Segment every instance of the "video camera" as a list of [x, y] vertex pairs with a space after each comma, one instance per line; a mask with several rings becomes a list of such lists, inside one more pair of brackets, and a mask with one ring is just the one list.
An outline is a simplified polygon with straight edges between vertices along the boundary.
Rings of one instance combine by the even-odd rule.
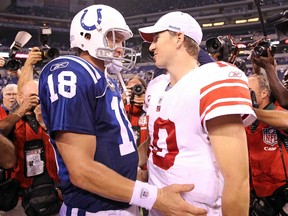
[[245, 60], [240, 58], [236, 58], [233, 64], [238, 68], [244, 72], [246, 72], [247, 69]]
[[[213, 54], [219, 53], [218, 60], [222, 60], [228, 62], [230, 61], [228, 61], [230, 54], [237, 55], [238, 49], [237, 45], [234, 41], [232, 37], [229, 35], [224, 35], [226, 36], [221, 36], [209, 38], [206, 42], [206, 48], [208, 52], [208, 53]], [[234, 62], [229, 62], [232, 63]]]
[[22, 66], [22, 62], [16, 59], [15, 58], [17, 51], [21, 48], [30, 40], [32, 36], [27, 32], [23, 31], [19, 31], [16, 36], [14, 42], [11, 44], [9, 53], [9, 57], [5, 62], [4, 68], [8, 70], [16, 71]]
[[53, 59], [59, 57], [60, 55], [60, 54], [59, 50], [55, 48], [50, 48], [52, 47], [48, 46], [49, 37], [52, 33], [52, 32], [51, 28], [46, 27], [42, 27], [40, 30], [39, 38], [40, 42], [42, 45], [40, 46], [40, 50], [42, 54], [42, 59], [40, 63], [42, 64], [46, 64], [47, 63]]
[[212, 54], [218, 53], [222, 53], [226, 48], [228, 53], [229, 53], [233, 51], [238, 49], [237, 46], [229, 35], [225, 35], [227, 36], [221, 36], [209, 38], [206, 42], [206, 47], [208, 52]]

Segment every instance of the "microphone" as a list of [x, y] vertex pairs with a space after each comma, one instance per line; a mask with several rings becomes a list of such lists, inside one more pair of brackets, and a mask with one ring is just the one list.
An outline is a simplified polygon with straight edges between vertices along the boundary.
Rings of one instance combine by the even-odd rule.
[[281, 19], [282, 18], [286, 16], [287, 18], [288, 16], [288, 10], [282, 12], [281, 13], [275, 14], [266, 19], [266, 22], [269, 23], [274, 22]]

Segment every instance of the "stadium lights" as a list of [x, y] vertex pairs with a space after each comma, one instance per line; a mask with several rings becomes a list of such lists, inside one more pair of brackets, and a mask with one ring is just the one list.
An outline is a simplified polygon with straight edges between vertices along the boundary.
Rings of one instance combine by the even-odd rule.
[[207, 24], [202, 24], [202, 27], [210, 27], [214, 24], [210, 23], [205, 23]]
[[224, 25], [224, 22], [217, 22], [212, 24], [214, 25], [212, 26], [219, 26]]
[[239, 24], [246, 23], [248, 21], [245, 19], [241, 20], [237, 20], [236, 19], [235, 24]]
[[279, 45], [280, 43], [280, 41], [271, 41], [271, 43], [269, 44], [274, 45]]
[[259, 20], [258, 16], [257, 18], [252, 18], [248, 19], [248, 22], [258, 22]]

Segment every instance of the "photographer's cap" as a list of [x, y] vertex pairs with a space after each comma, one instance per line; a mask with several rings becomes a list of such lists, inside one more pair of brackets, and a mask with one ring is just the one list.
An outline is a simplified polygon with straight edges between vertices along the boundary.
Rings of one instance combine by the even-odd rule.
[[153, 35], [156, 33], [168, 30], [170, 31], [177, 32], [181, 32], [185, 35], [194, 40], [198, 45], [201, 43], [203, 34], [201, 28], [199, 24], [192, 16], [187, 13], [179, 12], [181, 11], [177, 11], [175, 12], [171, 12], [164, 15], [152, 26], [140, 28], [139, 31], [141, 36], [144, 40], [149, 42], [153, 42]]

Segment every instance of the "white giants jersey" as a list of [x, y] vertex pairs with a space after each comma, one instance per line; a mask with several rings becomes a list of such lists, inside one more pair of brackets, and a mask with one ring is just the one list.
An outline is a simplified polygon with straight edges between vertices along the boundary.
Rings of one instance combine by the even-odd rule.
[[[241, 114], [245, 126], [249, 125], [256, 119], [252, 107], [249, 89], [247, 85], [247, 78], [243, 72], [237, 68], [224, 62], [212, 62], [204, 65], [189, 72], [170, 89], [168, 88], [170, 80], [170, 75], [161, 75], [150, 82], [146, 94], [144, 109], [149, 117], [149, 134], [151, 138], [149, 158], [148, 159], [149, 183], [156, 185], [161, 188], [167, 185], [175, 183], [195, 184], [195, 188], [189, 193], [183, 194], [183, 198], [187, 201], [199, 207], [207, 209], [209, 215], [221, 215], [221, 195], [223, 191], [223, 178], [217, 165], [213, 153], [206, 128], [206, 121], [213, 118], [224, 115], [237, 114]], [[152, 210], [149, 215], [161, 215], [158, 211]]]

